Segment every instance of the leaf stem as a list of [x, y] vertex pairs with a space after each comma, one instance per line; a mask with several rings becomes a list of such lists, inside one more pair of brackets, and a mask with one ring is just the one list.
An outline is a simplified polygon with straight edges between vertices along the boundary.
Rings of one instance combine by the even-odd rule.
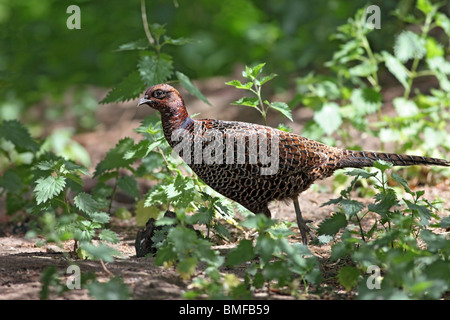
[[146, 11], [145, 0], [141, 0], [141, 14], [144, 30], [147, 38], [150, 44], [150, 45], [154, 45], [155, 42], [154, 39], [151, 34], [150, 31], [147, 18]]

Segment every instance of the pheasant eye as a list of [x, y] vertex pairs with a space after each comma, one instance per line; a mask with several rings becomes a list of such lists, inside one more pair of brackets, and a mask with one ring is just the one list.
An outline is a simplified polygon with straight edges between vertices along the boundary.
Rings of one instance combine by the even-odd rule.
[[161, 90], [155, 90], [152, 94], [153, 97], [157, 99], [161, 99], [165, 97], [165, 92]]

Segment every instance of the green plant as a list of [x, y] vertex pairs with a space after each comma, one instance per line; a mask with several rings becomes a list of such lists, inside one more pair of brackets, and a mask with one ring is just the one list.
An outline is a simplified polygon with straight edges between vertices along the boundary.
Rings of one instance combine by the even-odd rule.
[[[338, 275], [339, 282], [348, 290], [357, 287], [359, 299], [440, 299], [449, 288], [449, 276], [450, 242], [448, 236], [431, 231], [448, 227], [448, 217], [442, 218], [437, 214], [440, 202], [431, 202], [423, 198], [424, 191], [412, 191], [405, 180], [394, 172], [390, 176], [401, 189], [389, 187], [387, 172], [391, 164], [380, 161], [375, 164], [379, 172], [370, 173], [360, 169], [350, 171], [346, 174], [355, 177], [350, 187], [341, 192], [341, 196], [326, 203], [324, 205], [337, 204], [338, 208], [337, 212], [321, 223], [318, 229], [319, 236], [318, 240], [327, 243], [331, 241], [341, 232], [340, 241], [334, 241], [331, 252], [331, 259], [335, 260], [349, 257], [353, 265], [341, 268]], [[363, 203], [351, 199], [350, 194], [359, 177], [374, 179], [377, 192], [373, 198], [373, 202], [366, 207]], [[368, 286], [369, 276], [365, 275], [367, 268], [377, 267], [380, 271], [379, 288]], [[400, 199], [398, 194], [408, 195]]]
[[272, 73], [263, 77], [261, 73], [265, 63], [262, 63], [252, 67], [245, 66], [245, 70], [241, 73], [243, 77], [250, 80], [243, 85], [239, 80], [233, 80], [226, 83], [228, 85], [234, 86], [235, 88], [247, 90], [257, 96], [253, 98], [245, 97], [233, 102], [234, 105], [239, 105], [252, 107], [259, 111], [263, 118], [264, 125], [266, 125], [267, 110], [271, 108], [280, 112], [286, 117], [292, 121], [293, 121], [290, 108], [285, 102], [270, 102], [267, 100], [263, 100], [261, 90], [263, 85], [274, 78], [277, 75]]
[[[332, 73], [329, 77], [311, 74], [297, 80], [297, 95], [294, 101], [299, 102], [314, 110], [314, 119], [305, 127], [304, 134], [309, 137], [323, 140], [328, 143], [335, 143], [333, 134], [337, 134], [346, 146], [351, 147], [354, 140], [349, 134], [353, 127], [357, 132], [377, 137], [381, 141], [383, 150], [385, 143], [395, 142], [395, 153], [416, 152], [442, 157], [450, 149], [448, 132], [445, 128], [450, 118], [450, 83], [448, 79], [450, 72], [450, 63], [444, 59], [448, 55], [449, 17], [439, 10], [441, 4], [432, 4], [427, 0], [416, 2], [417, 16], [409, 15], [405, 17], [396, 10], [396, 17], [420, 31], [417, 33], [411, 30], [404, 31], [396, 36], [393, 54], [387, 51], [375, 52], [370, 43], [369, 36], [379, 31], [368, 27], [365, 20], [365, 8], [359, 10], [354, 17], [349, 19], [347, 23], [339, 27], [333, 38], [342, 43], [327, 65]], [[381, 81], [380, 73], [387, 71], [402, 85], [403, 93], [392, 100], [397, 115], [393, 116], [385, 114], [381, 91], [390, 84]], [[413, 89], [413, 85], [421, 76], [436, 80], [436, 88], [421, 92], [419, 88]], [[376, 121], [368, 122], [371, 115], [376, 115]], [[437, 31], [432, 35], [431, 30]]]

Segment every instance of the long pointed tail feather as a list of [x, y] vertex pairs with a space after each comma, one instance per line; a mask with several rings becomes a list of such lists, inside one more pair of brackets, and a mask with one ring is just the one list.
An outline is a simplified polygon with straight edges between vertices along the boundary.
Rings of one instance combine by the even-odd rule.
[[344, 150], [342, 158], [338, 161], [338, 168], [355, 167], [357, 168], [362, 167], [368, 167], [373, 166], [373, 162], [379, 160], [383, 160], [391, 163], [395, 166], [427, 165], [444, 166], [450, 166], [450, 161], [441, 159], [426, 157], [411, 155], [403, 155], [392, 153], [371, 152], [367, 151], [360, 151]]

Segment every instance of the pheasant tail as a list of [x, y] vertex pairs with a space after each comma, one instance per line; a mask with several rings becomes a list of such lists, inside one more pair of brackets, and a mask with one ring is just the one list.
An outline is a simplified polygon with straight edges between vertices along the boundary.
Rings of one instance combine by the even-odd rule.
[[404, 155], [392, 153], [384, 153], [376, 152], [360, 151], [344, 150], [342, 158], [338, 160], [338, 168], [354, 167], [355, 168], [364, 167], [368, 167], [373, 166], [373, 162], [379, 160], [383, 160], [391, 163], [395, 166], [425, 165], [450, 166], [450, 161], [434, 158], [411, 155]]

